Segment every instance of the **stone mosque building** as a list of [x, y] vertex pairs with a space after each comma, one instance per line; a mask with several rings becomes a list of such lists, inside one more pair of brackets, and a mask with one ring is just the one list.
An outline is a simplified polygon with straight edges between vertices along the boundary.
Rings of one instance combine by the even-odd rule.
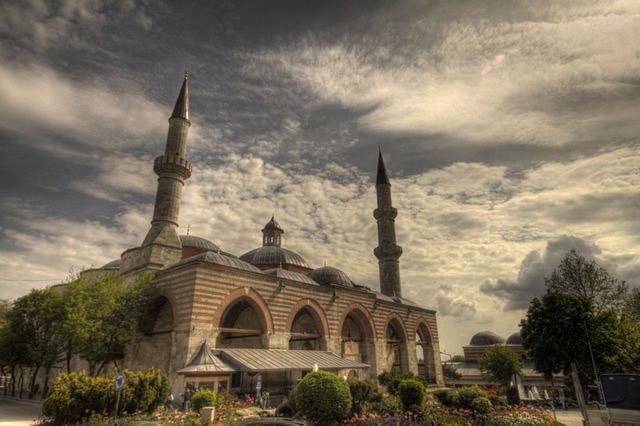
[[299, 255], [281, 246], [284, 230], [273, 216], [262, 229], [262, 245], [239, 256], [224, 252], [213, 242], [191, 235], [178, 235], [179, 212], [182, 190], [192, 171], [192, 165], [187, 159], [187, 141], [190, 124], [189, 116], [188, 77], [187, 73], [171, 116], [165, 150], [154, 162], [154, 170], [158, 177], [157, 193], [151, 227], [140, 247], [126, 250], [120, 258], [99, 269], [115, 269], [128, 278], [133, 278], [145, 270], [155, 271], [154, 283], [162, 292], [162, 303], [152, 328], [139, 335], [122, 362], [125, 368], [140, 370], [155, 366], [170, 374], [175, 395], [179, 395], [188, 383], [200, 388], [241, 393], [269, 390], [272, 395], [286, 394], [305, 373], [317, 368], [332, 371], [339, 375], [374, 380], [384, 371], [397, 370], [423, 376], [428, 383], [443, 385], [436, 312], [418, 305], [402, 297], [399, 264], [402, 248], [396, 244], [394, 220], [398, 211], [392, 206], [391, 187], [381, 153], [378, 162], [376, 183], [377, 207], [372, 214], [377, 222], [379, 246], [372, 250], [379, 261], [380, 293], [354, 283], [345, 272], [330, 266], [312, 267]]

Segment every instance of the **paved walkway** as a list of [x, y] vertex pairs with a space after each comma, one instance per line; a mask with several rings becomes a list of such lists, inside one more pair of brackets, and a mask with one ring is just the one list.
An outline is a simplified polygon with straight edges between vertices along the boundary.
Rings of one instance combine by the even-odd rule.
[[34, 424], [36, 420], [40, 417], [41, 411], [40, 401], [29, 400], [0, 396], [0, 426], [28, 426]]
[[[582, 415], [579, 408], [570, 408], [568, 411], [561, 409], [556, 410], [556, 417], [559, 422], [564, 424], [567, 426], [583, 426]], [[606, 426], [606, 409], [602, 408], [601, 410], [591, 409], [587, 410], [590, 426]], [[604, 416], [604, 420], [603, 422], [602, 416]]]

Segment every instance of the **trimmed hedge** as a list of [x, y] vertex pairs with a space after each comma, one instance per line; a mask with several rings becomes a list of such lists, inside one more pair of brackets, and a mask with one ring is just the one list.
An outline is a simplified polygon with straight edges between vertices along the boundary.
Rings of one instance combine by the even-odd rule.
[[347, 381], [327, 371], [317, 371], [307, 374], [297, 385], [295, 398], [297, 406], [308, 419], [321, 423], [336, 421], [340, 421], [348, 415], [352, 404], [352, 398]]
[[216, 406], [217, 396], [214, 392], [209, 390], [204, 389], [196, 392], [193, 396], [191, 400], [191, 410], [193, 411], [200, 412], [203, 407], [207, 407]]
[[426, 395], [424, 384], [420, 381], [415, 379], [407, 379], [400, 382], [398, 386], [398, 391], [400, 399], [406, 412], [412, 405], [422, 406]]
[[[68, 374], [62, 373], [56, 378], [51, 392], [42, 404], [42, 411], [44, 416], [52, 418], [56, 424], [78, 423], [89, 418], [95, 414], [111, 413], [115, 409], [116, 399], [115, 382], [116, 372], [108, 377], [89, 377], [85, 372]], [[150, 413], [165, 402], [170, 392], [171, 385], [168, 377], [152, 366], [146, 373], [122, 371], [126, 378], [125, 384], [120, 396], [119, 407], [119, 413], [132, 413], [139, 411]]]

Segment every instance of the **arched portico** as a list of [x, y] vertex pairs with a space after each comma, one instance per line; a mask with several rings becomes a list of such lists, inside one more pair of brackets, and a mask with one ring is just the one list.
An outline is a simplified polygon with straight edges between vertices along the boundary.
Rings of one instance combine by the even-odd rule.
[[268, 348], [267, 332], [273, 332], [272, 318], [269, 310], [263, 298], [254, 289], [245, 287], [237, 289], [229, 293], [221, 302], [217, 308], [214, 318], [213, 326], [219, 331], [216, 341], [216, 347], [225, 348]]
[[418, 363], [418, 372], [419, 376], [424, 377], [427, 383], [437, 383], [436, 368], [436, 360], [434, 350], [432, 334], [429, 326], [427, 322], [424, 318], [420, 317], [416, 322], [415, 338], [416, 342], [416, 352]]
[[285, 331], [289, 333], [289, 349], [306, 350], [327, 350], [326, 338], [329, 337], [329, 328], [324, 311], [320, 305], [314, 300], [306, 298], [298, 301], [291, 310], [288, 316], [285, 327]]
[[385, 329], [386, 349], [386, 364], [385, 369], [389, 371], [409, 372], [408, 361], [408, 357], [407, 342], [408, 340], [406, 328], [402, 319], [398, 314], [392, 313], [387, 318]]
[[352, 303], [346, 307], [341, 318], [339, 328], [341, 340], [341, 357], [347, 359], [371, 365], [371, 372], [376, 371], [375, 367], [376, 361], [374, 340], [376, 336], [374, 323], [370, 314], [365, 307], [358, 303]]

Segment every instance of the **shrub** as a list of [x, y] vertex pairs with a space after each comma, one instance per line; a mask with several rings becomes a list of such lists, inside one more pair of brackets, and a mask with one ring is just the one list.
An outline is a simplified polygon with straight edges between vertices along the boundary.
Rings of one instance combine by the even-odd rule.
[[215, 406], [217, 397], [213, 391], [203, 389], [198, 391], [192, 396], [191, 403], [191, 409], [194, 411], [200, 412], [203, 407]]
[[375, 413], [382, 415], [394, 415], [402, 412], [402, 404], [398, 396], [388, 396], [383, 398], [379, 401], [374, 402], [369, 406], [369, 410]]
[[409, 409], [409, 407], [413, 405], [422, 406], [426, 394], [424, 385], [421, 381], [414, 379], [406, 379], [399, 383], [398, 390], [399, 396], [405, 411]]
[[472, 386], [463, 388], [458, 392], [458, 406], [463, 409], [472, 409], [472, 403], [476, 398], [485, 397], [484, 392], [476, 385]]
[[489, 413], [492, 407], [491, 403], [488, 397], [479, 397], [474, 399], [471, 403], [471, 409], [475, 411], [476, 413], [480, 414], [485, 415]]
[[[49, 395], [43, 403], [42, 410], [44, 416], [52, 418], [56, 424], [77, 423], [96, 414], [110, 413], [115, 408], [116, 398], [116, 392], [114, 387], [115, 373], [108, 377], [91, 377], [82, 372], [69, 374], [61, 373], [56, 379]], [[126, 381], [120, 396], [119, 413], [132, 413], [138, 411], [150, 413], [165, 401], [170, 391], [170, 382], [167, 376], [162, 374], [154, 368], [150, 368], [146, 373], [124, 371]]]
[[386, 371], [379, 375], [378, 378], [379, 383], [387, 388], [387, 392], [392, 395], [398, 395], [398, 387], [401, 381], [408, 379], [415, 379], [423, 381], [424, 385], [424, 379], [420, 377], [416, 377], [413, 372], [409, 372], [405, 373], [394, 370], [395, 371], [388, 372]]
[[457, 396], [453, 391], [446, 389], [439, 389], [435, 391], [434, 390], [433, 395], [438, 402], [443, 405], [449, 407], [455, 407], [458, 405]]
[[351, 409], [353, 413], [361, 413], [364, 407], [366, 402], [370, 400], [374, 393], [373, 390], [373, 385], [367, 380], [362, 381], [355, 379], [349, 379], [348, 382], [349, 387], [352, 397], [352, 409]]
[[492, 406], [495, 407], [504, 406], [508, 405], [507, 400], [505, 396], [499, 395], [489, 394], [491, 395], [488, 395], [489, 402], [490, 401]]
[[516, 386], [510, 386], [506, 388], [506, 395], [507, 403], [511, 405], [517, 405], [521, 403], [520, 399], [519, 392]]
[[316, 371], [308, 374], [297, 385], [295, 398], [297, 407], [301, 410], [303, 414], [313, 421], [324, 422], [339, 421], [347, 416], [352, 404], [352, 397], [347, 382], [334, 374], [326, 371]]

